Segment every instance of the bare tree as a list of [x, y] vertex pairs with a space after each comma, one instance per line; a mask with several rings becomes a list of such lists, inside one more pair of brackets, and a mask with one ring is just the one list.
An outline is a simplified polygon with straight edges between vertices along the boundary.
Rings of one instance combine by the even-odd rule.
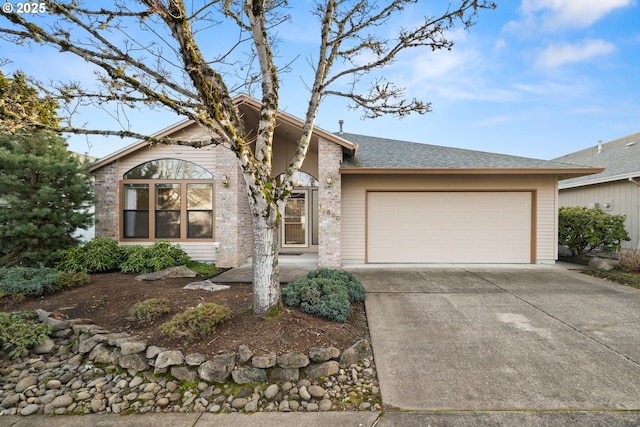
[[[420, 0], [317, 0], [311, 11], [319, 20], [316, 52], [308, 59], [311, 66], [308, 104], [301, 136], [281, 182], [277, 183], [272, 173], [272, 147], [278, 107], [279, 73], [288, 67], [287, 58], [282, 64], [273, 50], [278, 46], [277, 25], [289, 20], [287, 0], [205, 0], [201, 2], [185, 2], [181, 0], [114, 0], [88, 3], [69, 1], [46, 1], [47, 15], [2, 13], [0, 34], [5, 43], [48, 45], [81, 58], [97, 67], [97, 81], [86, 87], [77, 82], [39, 84], [40, 88], [67, 108], [68, 118], [57, 131], [85, 134], [111, 135], [143, 139], [153, 143], [182, 144], [196, 146], [223, 144], [234, 152], [243, 171], [253, 219], [254, 313], [263, 314], [279, 303], [277, 232], [280, 214], [293, 188], [292, 178], [305, 159], [319, 106], [324, 97], [331, 95], [347, 98], [353, 108], [360, 109], [366, 118], [390, 114], [400, 117], [413, 113], [423, 114], [431, 110], [430, 103], [407, 98], [403, 89], [384, 79], [378, 72], [393, 63], [402, 52], [412, 48], [451, 49], [453, 45], [446, 33], [455, 26], [470, 28], [481, 9], [494, 9], [496, 4], [488, 0], [456, 0], [435, 16], [416, 17], [417, 24], [410, 28], [399, 28], [393, 37], [383, 36], [379, 30]], [[97, 129], [74, 125], [71, 113], [87, 105], [105, 108], [126, 106], [167, 109], [194, 121], [209, 132], [209, 139], [198, 141], [155, 138], [127, 127], [123, 130]], [[258, 93], [261, 102], [260, 119], [256, 129], [246, 130], [231, 96], [240, 91]], [[30, 115], [3, 115], [0, 131], [24, 127], [47, 128]], [[220, 48], [210, 53], [213, 44]]]

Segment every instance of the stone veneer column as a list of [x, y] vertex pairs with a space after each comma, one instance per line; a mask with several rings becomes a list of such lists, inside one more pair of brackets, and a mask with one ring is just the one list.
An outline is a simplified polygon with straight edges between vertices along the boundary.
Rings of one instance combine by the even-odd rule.
[[[318, 266], [336, 268], [341, 266], [341, 191], [341, 180], [339, 169], [342, 158], [342, 147], [336, 144], [320, 138], [318, 146], [318, 173], [319, 187], [318, 191], [319, 229]], [[328, 188], [326, 182], [330, 174], [332, 178], [332, 185]]]
[[119, 227], [118, 220], [119, 216], [118, 207], [118, 183], [116, 162], [114, 161], [101, 168], [94, 173], [95, 179], [94, 183], [95, 221], [95, 236], [111, 238], [117, 241], [119, 237]]

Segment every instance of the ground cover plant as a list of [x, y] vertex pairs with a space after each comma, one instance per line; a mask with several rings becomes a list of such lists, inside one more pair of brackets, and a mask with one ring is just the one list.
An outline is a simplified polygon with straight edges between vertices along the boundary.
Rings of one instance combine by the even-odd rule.
[[2, 349], [12, 358], [20, 356], [34, 346], [41, 344], [49, 337], [52, 331], [50, 327], [40, 322], [34, 312], [21, 311], [12, 313], [0, 312], [0, 342]]
[[618, 268], [607, 271], [591, 268], [586, 272], [593, 276], [606, 279], [640, 289], [640, 250], [624, 249], [618, 253]]
[[595, 277], [601, 278], [629, 286], [640, 289], [640, 273], [636, 272], [626, 272], [621, 270], [615, 269], [607, 271], [594, 269], [587, 270], [587, 274], [591, 275]]

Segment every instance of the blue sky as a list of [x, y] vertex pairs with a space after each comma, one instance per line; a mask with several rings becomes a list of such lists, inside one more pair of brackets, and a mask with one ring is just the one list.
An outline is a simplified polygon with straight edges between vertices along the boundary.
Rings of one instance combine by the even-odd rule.
[[[407, 88], [407, 96], [433, 102], [433, 112], [422, 116], [416, 115], [399, 120], [389, 117], [362, 121], [360, 112], [347, 110], [347, 101], [339, 98], [327, 98], [320, 107], [316, 125], [328, 131], [338, 131], [338, 120], [344, 120], [345, 132], [545, 159], [549, 159], [595, 145], [600, 138], [604, 142], [640, 131], [640, 7], [635, 0], [498, 0], [498, 10], [481, 12], [476, 24], [469, 31], [455, 30], [449, 35], [456, 44], [451, 52], [411, 51], [383, 72], [387, 78]], [[308, 12], [312, 1], [296, 1], [292, 13], [293, 21], [279, 30], [282, 41], [280, 52], [284, 58], [301, 54], [290, 73], [281, 75], [280, 108], [302, 118], [307, 98], [303, 81], [311, 79], [305, 58], [315, 52], [316, 26]], [[92, 71], [77, 60], [46, 50], [18, 48], [0, 40], [0, 57], [9, 57], [13, 62], [2, 69], [6, 74], [17, 68], [44, 80], [48, 77], [90, 81], [93, 77]], [[132, 142], [114, 138], [104, 139], [73, 136], [68, 140], [72, 150], [102, 157]], [[129, 111], [126, 118], [140, 131], [156, 132], [178, 120], [173, 115]], [[391, 30], [394, 25], [407, 25], [427, 12], [432, 2], [421, 2], [381, 31]], [[90, 113], [80, 117], [94, 127], [113, 126], [115, 122]]]

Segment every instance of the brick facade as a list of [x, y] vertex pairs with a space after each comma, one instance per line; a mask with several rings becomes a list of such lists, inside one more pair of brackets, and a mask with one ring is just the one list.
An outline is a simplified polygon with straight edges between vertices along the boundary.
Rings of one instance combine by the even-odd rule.
[[[318, 267], [324, 267], [337, 268], [341, 266], [341, 225], [340, 221], [341, 215], [341, 179], [339, 169], [342, 158], [342, 147], [336, 144], [320, 138], [318, 146], [318, 174], [319, 186], [318, 193], [319, 225]], [[330, 174], [333, 181], [331, 187], [327, 187], [327, 179]]]
[[[199, 159], [196, 163], [207, 164], [214, 177], [214, 242], [209, 246], [203, 246], [204, 242], [199, 242], [199, 259], [211, 259], [220, 267], [236, 267], [243, 264], [252, 256], [253, 244], [253, 235], [251, 215], [244, 179], [241, 169], [233, 152], [226, 148], [219, 146], [212, 149], [200, 152]], [[340, 224], [341, 206], [341, 182], [339, 169], [342, 158], [342, 147], [321, 138], [318, 145], [318, 220], [318, 265], [328, 267], [341, 267], [341, 228]], [[130, 156], [123, 157], [106, 164], [95, 171], [95, 199], [96, 237], [107, 237], [118, 241], [120, 234], [119, 190], [120, 182], [119, 169], [128, 170], [137, 164], [154, 158], [161, 153], [152, 154], [147, 152], [138, 158]], [[328, 188], [326, 182], [330, 174], [332, 178], [332, 185]], [[185, 249], [189, 252], [191, 243], [184, 242]], [[178, 159], [187, 153], [175, 153]], [[223, 184], [223, 179], [226, 175], [227, 185]], [[146, 148], [155, 151], [163, 148]], [[191, 153], [187, 158], [195, 160]]]
[[114, 161], [94, 172], [95, 182], [95, 237], [105, 237], [118, 240], [119, 230], [118, 217], [118, 182], [116, 162]]
[[[249, 208], [246, 192], [246, 185], [236, 158], [232, 151], [220, 146], [215, 149], [215, 169], [214, 173], [216, 196], [216, 209], [215, 238], [218, 245], [216, 252], [216, 265], [224, 268], [237, 266], [246, 262], [247, 258], [251, 256], [253, 238]], [[227, 176], [228, 186], [223, 185], [223, 176]]]

